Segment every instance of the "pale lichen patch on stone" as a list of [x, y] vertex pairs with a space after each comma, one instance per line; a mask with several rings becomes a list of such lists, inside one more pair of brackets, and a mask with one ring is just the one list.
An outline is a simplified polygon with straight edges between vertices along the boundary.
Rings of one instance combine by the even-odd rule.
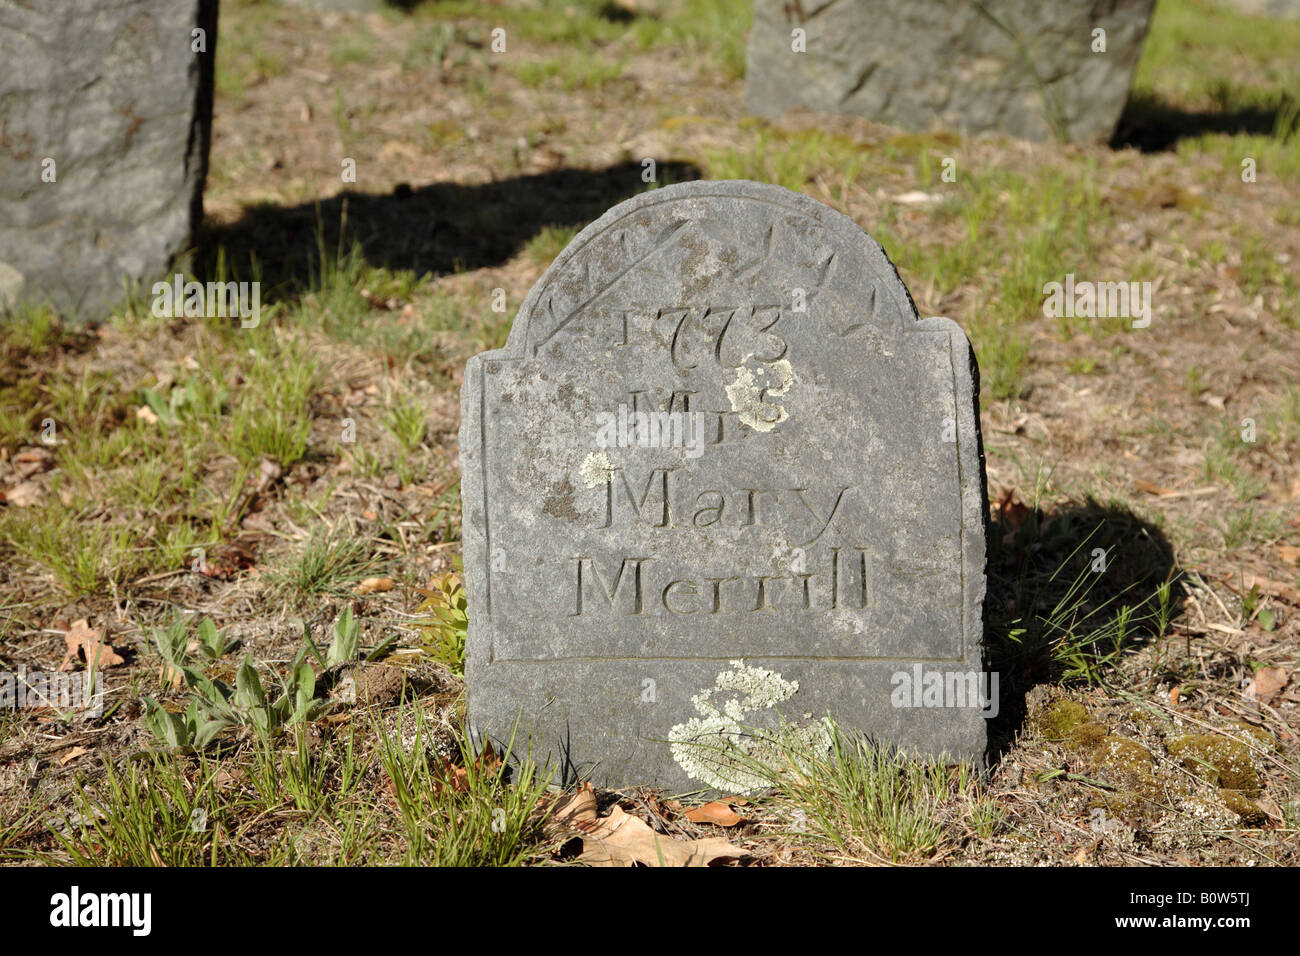
[[610, 482], [613, 477], [613, 466], [607, 454], [603, 452], [594, 452], [586, 456], [579, 469], [579, 475], [585, 486], [589, 489], [593, 489]]
[[[762, 730], [743, 724], [746, 719], [792, 698], [799, 688], [798, 681], [788, 681], [775, 671], [745, 665], [743, 660], [731, 661], [732, 670], [718, 673], [713, 686], [690, 698], [699, 715], [673, 727], [668, 734], [674, 759], [690, 777], [716, 789], [737, 793], [751, 793], [772, 784], [768, 771], [799, 760], [800, 756], [825, 752], [831, 741], [829, 722], [821, 720], [800, 727], [783, 724], [777, 731]], [[722, 699], [730, 691], [737, 695]]]
[[768, 432], [788, 418], [788, 412], [783, 406], [770, 401], [772, 397], [785, 396], [795, 380], [791, 363], [784, 358], [770, 363], [755, 363], [752, 353], [747, 355], [738, 368], [735, 381], [726, 387], [726, 394], [741, 423], [757, 431]]

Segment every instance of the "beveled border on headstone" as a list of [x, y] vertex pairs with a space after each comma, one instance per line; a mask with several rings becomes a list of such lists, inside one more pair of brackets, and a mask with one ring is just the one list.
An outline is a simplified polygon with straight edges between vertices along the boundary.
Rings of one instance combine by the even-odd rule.
[[[962, 329], [947, 318], [919, 319], [910, 296], [880, 246], [849, 219], [822, 203], [778, 187], [747, 181], [699, 181], [656, 189], [619, 204], [579, 234], [533, 287], [514, 321], [505, 348], [473, 356], [464, 373], [460, 441], [464, 563], [469, 608], [468, 717], [476, 741], [508, 744], [562, 775], [612, 786], [653, 785], [677, 791], [740, 788], [740, 778], [700, 768], [687, 752], [699, 729], [727, 726], [735, 710], [760, 727], [783, 720], [814, 744], [822, 716], [916, 752], [984, 761], [988, 702], [963, 696], [986, 675], [982, 641], [987, 509], [975, 358]], [[692, 408], [707, 428], [697, 447], [597, 447], [596, 428], [628, 393], [660, 412]]]

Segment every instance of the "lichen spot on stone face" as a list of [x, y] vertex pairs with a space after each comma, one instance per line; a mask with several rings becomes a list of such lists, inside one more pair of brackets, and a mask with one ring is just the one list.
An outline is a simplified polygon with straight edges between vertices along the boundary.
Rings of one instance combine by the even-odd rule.
[[732, 408], [742, 424], [757, 431], [768, 432], [788, 418], [787, 410], [772, 399], [784, 396], [794, 383], [793, 369], [789, 360], [783, 359], [772, 362], [758, 362], [752, 354], [747, 355], [738, 368], [735, 380], [725, 389]]
[[588, 489], [594, 489], [610, 482], [613, 477], [613, 466], [607, 454], [603, 452], [594, 452], [586, 456], [579, 469], [579, 476]]
[[825, 752], [831, 741], [829, 726], [825, 721], [815, 721], [802, 727], [783, 723], [776, 730], [761, 730], [748, 724], [749, 718], [792, 698], [799, 689], [798, 681], [788, 681], [776, 672], [735, 660], [730, 663], [733, 669], [717, 674], [714, 685], [691, 698], [698, 715], [672, 728], [668, 735], [674, 760], [692, 778], [714, 789], [737, 793], [751, 793], [773, 784], [769, 771], [780, 771], [792, 762], [801, 763], [803, 757]]

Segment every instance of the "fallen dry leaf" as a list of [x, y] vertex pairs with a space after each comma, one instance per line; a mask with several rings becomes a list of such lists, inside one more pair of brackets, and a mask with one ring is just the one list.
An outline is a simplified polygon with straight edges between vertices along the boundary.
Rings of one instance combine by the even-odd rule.
[[40, 486], [32, 481], [24, 481], [3, 491], [4, 501], [14, 506], [24, 508], [32, 506], [40, 502], [42, 495]]
[[1278, 545], [1277, 550], [1278, 554], [1282, 561], [1289, 564], [1300, 564], [1300, 547], [1285, 545]]
[[385, 578], [372, 577], [363, 580], [354, 590], [354, 593], [360, 595], [390, 591], [394, 587], [394, 582], [392, 578], [384, 577]]
[[1264, 667], [1256, 671], [1253, 678], [1246, 687], [1244, 693], [1248, 700], [1255, 700], [1268, 705], [1283, 692], [1288, 682], [1288, 674], [1282, 667]]
[[15, 472], [20, 479], [26, 479], [32, 475], [49, 469], [53, 464], [53, 454], [46, 448], [35, 447], [22, 450], [13, 457]]
[[87, 748], [79, 746], [74, 746], [59, 759], [60, 766], [65, 766], [73, 760], [89, 752]]
[[[454, 766], [447, 757], [440, 757], [441, 765], [441, 780], [434, 780], [435, 793], [440, 793], [443, 785], [448, 785], [454, 793], [466, 793], [469, 788], [469, 768], [462, 766]], [[501, 766], [501, 760], [489, 742], [474, 761], [477, 772], [481, 775], [489, 775]]]
[[1273, 821], [1278, 822], [1284, 822], [1284, 814], [1278, 803], [1266, 794], [1262, 794], [1253, 800], [1254, 804]]
[[598, 825], [597, 802], [594, 790], [589, 782], [584, 782], [577, 790], [563, 795], [556, 800], [547, 819], [546, 830], [554, 837], [564, 836], [571, 829], [590, 834]]
[[609, 816], [599, 819], [596, 827], [583, 838], [583, 851], [578, 860], [594, 866], [662, 866], [679, 867], [702, 866], [740, 859], [746, 852], [721, 838], [709, 838], [690, 841], [680, 841], [656, 832], [642, 820], [625, 812], [616, 805]]
[[694, 823], [707, 823], [725, 827], [730, 827], [745, 822], [743, 818], [734, 812], [727, 802], [721, 801], [714, 801], [688, 811], [685, 815], [687, 819]]
[[1288, 584], [1254, 574], [1250, 572], [1244, 572], [1239, 578], [1234, 575], [1229, 575], [1223, 578], [1231, 589], [1240, 593], [1249, 593], [1252, 588], [1257, 588], [1259, 592], [1285, 601], [1293, 606], [1300, 607], [1300, 590]]
[[1133, 481], [1134, 486], [1140, 490], [1155, 496], [1165, 498], [1198, 497], [1215, 493], [1218, 489], [1214, 487], [1205, 487], [1186, 490], [1179, 490], [1158, 485], [1135, 477]]
[[68, 671], [73, 669], [80, 653], [81, 658], [88, 666], [92, 665], [97, 668], [114, 667], [126, 662], [108, 643], [103, 641], [98, 631], [89, 627], [87, 618], [74, 622], [65, 634], [67, 649], [64, 659], [58, 667], [58, 671]]
[[1003, 539], [1008, 541], [1013, 537], [1015, 532], [1032, 512], [1030, 508], [1015, 499], [1015, 494], [1013, 490], [1008, 490], [998, 502], [998, 514], [1000, 523], [1010, 531]]
[[1132, 480], [1135, 487], [1149, 494], [1160, 496], [1166, 496], [1175, 493], [1173, 489], [1163, 487], [1139, 478], [1136, 478]]
[[171, 689], [176, 690], [180, 688], [183, 682], [184, 676], [182, 671], [173, 664], [164, 662], [160, 667], [159, 672], [160, 682], [171, 687]]

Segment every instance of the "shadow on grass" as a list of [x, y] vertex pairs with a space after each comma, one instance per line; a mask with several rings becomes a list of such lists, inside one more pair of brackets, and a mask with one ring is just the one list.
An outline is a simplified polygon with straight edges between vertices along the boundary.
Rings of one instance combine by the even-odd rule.
[[[599, 170], [563, 169], [473, 185], [443, 182], [416, 188], [401, 184], [388, 194], [376, 195], [350, 190], [328, 199], [289, 206], [262, 204], [247, 207], [238, 222], [204, 228], [197, 273], [204, 279], [215, 278], [221, 253], [234, 277], [248, 279], [260, 270], [264, 302], [291, 296], [310, 288], [321, 271], [321, 254], [346, 253], [355, 241], [369, 266], [436, 275], [502, 265], [518, 254], [525, 244], [547, 226], [578, 227], [587, 225], [615, 204], [645, 190], [640, 163], [629, 162]], [[701, 178], [699, 170], [689, 164], [665, 163], [658, 166], [658, 182], [664, 184]]]
[[1144, 153], [1167, 151], [1175, 148], [1179, 140], [1213, 133], [1233, 135], [1238, 134], [1269, 135], [1285, 140], [1295, 132], [1297, 104], [1287, 92], [1265, 100], [1253, 102], [1233, 102], [1234, 97], [1225, 91], [1219, 96], [1220, 108], [1213, 110], [1186, 110], [1145, 92], [1131, 93], [1109, 145], [1114, 149], [1135, 148]]
[[[1169, 620], [1178, 615], [1180, 601], [1173, 547], [1158, 528], [1126, 509], [1089, 499], [1047, 512], [1005, 508], [990, 524], [986, 622], [990, 670], [999, 673], [1001, 700], [1000, 713], [990, 721], [990, 763], [1000, 758], [1011, 746], [1026, 717], [1026, 697], [1031, 688], [1046, 681], [1085, 683], [1103, 678], [1105, 670], [1159, 636]], [[1161, 585], [1170, 582], [1162, 604]]]

